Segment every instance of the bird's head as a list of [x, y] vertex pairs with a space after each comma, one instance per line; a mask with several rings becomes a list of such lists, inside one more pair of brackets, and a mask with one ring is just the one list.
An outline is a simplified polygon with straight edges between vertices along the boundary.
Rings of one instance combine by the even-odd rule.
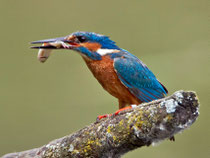
[[38, 46], [32, 47], [30, 48], [36, 48], [40, 49], [40, 52], [41, 62], [44, 62], [48, 57], [49, 51], [50, 53], [52, 49], [68, 49], [76, 51], [80, 53], [83, 57], [94, 60], [101, 60], [102, 56], [107, 54], [110, 53], [116, 53], [120, 51], [119, 47], [115, 45], [115, 42], [109, 39], [109, 37], [91, 32], [76, 32], [67, 36], [58, 38], [43, 40], [31, 42], [33, 44], [42, 44], [42, 46]]

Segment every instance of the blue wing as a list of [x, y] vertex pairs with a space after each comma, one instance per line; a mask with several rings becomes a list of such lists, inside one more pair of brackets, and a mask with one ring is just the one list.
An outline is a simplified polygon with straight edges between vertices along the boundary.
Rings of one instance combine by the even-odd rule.
[[127, 87], [132, 94], [138, 98], [143, 102], [149, 102], [153, 100], [163, 98], [167, 93], [167, 89], [158, 81], [153, 73], [149, 70], [147, 66], [136, 57], [133, 55], [129, 54], [122, 55], [124, 56], [122, 57], [114, 58], [114, 67], [117, 74], [122, 83]]

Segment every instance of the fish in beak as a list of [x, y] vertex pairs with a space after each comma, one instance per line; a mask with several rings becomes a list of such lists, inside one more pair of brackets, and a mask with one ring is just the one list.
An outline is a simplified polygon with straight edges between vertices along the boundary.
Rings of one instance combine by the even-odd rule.
[[60, 37], [58, 38], [50, 39], [35, 41], [31, 42], [31, 44], [43, 44], [40, 46], [33, 46], [30, 48], [35, 49], [39, 49], [38, 55], [37, 57], [40, 62], [44, 63], [49, 57], [53, 49], [71, 49], [75, 48], [77, 44], [71, 40], [68, 40], [68, 37]]

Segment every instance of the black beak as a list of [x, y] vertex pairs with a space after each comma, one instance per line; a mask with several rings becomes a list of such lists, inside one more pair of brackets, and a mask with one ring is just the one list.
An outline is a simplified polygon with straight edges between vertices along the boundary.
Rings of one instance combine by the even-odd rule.
[[65, 37], [57, 37], [59, 38], [48, 39], [36, 41], [31, 42], [31, 44], [37, 44], [48, 43], [52, 43], [58, 41], [63, 41], [67, 38]]
[[35, 49], [64, 49], [65, 47], [65, 43], [69, 45], [68, 46], [70, 49], [71, 47], [70, 43], [74, 43], [72, 41], [68, 40], [65, 39], [68, 37], [58, 37], [60, 38], [48, 39], [36, 41], [31, 42], [31, 44], [42, 44], [42, 46], [33, 46], [30, 48]]
[[48, 45], [44, 46], [45, 45], [41, 46], [32, 46], [29, 48], [36, 49], [58, 49], [58, 48], [52, 45]]

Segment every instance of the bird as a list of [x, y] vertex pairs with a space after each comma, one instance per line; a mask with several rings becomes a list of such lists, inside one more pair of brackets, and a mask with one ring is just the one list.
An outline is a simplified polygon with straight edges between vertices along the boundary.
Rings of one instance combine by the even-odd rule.
[[[163, 98], [167, 95], [168, 91], [164, 85], [160, 82], [149, 68], [137, 57], [126, 50], [121, 48], [116, 45], [116, 43], [107, 36], [91, 32], [78, 31], [64, 37], [42, 40], [31, 42], [31, 44], [39, 44], [42, 46], [33, 46], [30, 48], [39, 49], [38, 58], [41, 62], [45, 62], [50, 55], [52, 50], [57, 49], [65, 49], [72, 50], [79, 53], [94, 76], [106, 91], [116, 98], [118, 99], [118, 105], [119, 109], [114, 114], [116, 115], [122, 111], [133, 107], [133, 105], [139, 105], [143, 103]], [[103, 115], [99, 115], [97, 119], [101, 119], [110, 116], [110, 114]]]

